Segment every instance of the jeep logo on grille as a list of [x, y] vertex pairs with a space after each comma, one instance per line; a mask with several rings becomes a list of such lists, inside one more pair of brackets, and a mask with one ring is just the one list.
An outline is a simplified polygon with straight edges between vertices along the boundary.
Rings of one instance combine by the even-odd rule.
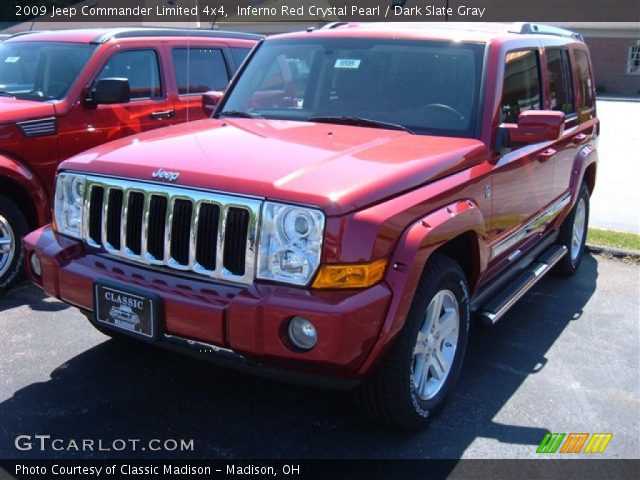
[[157, 179], [164, 180], [171, 182], [175, 182], [178, 178], [180, 174], [179, 172], [173, 172], [165, 171], [164, 169], [160, 168], [152, 173], [152, 177]]

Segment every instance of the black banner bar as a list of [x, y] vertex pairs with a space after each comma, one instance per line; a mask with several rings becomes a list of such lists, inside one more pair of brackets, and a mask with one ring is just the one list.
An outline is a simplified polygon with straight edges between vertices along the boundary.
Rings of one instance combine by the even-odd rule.
[[190, 22], [206, 26], [214, 23], [295, 22], [311, 23], [345, 21], [515, 21], [542, 22], [640, 22], [640, 9], [638, 0], [384, 0], [131, 0], [13, 0], [0, 2], [0, 22], [11, 24], [35, 20], [39, 22], [183, 22]]
[[478, 479], [483, 478], [544, 480], [555, 478], [566, 480], [614, 480], [636, 479], [640, 466], [640, 460], [582, 459], [555, 459], [541, 458], [537, 460], [294, 460], [227, 460], [223, 461], [205, 460], [62, 460], [0, 460], [0, 478], [31, 479], [104, 479], [135, 478], [156, 479], [193, 478], [222, 479], [251, 477], [257, 479], [275, 478], [308, 479], [349, 479], [354, 478], [371, 480], [382, 479]]

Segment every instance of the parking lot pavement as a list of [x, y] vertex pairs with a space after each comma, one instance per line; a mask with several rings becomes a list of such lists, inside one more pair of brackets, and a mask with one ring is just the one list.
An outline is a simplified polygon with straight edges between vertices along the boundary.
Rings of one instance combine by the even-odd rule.
[[115, 439], [194, 439], [194, 452], [163, 452], [155, 455], [194, 458], [509, 458], [538, 457], [534, 451], [547, 432], [613, 432], [613, 436], [603, 458], [640, 458], [639, 295], [640, 267], [617, 260], [587, 256], [576, 276], [570, 279], [545, 278], [493, 329], [474, 328], [461, 381], [449, 406], [425, 431], [410, 434], [388, 431], [359, 415], [345, 394], [272, 382], [140, 344], [111, 340], [94, 330], [79, 313], [24, 283], [0, 300], [0, 458], [151, 457], [152, 452], [62, 452], [18, 451], [14, 446], [15, 436], [44, 434], [63, 439], [103, 439], [108, 445]]
[[599, 228], [610, 229], [640, 234], [640, 190], [638, 183], [640, 176], [640, 133], [640, 102], [626, 101], [614, 101], [597, 99], [598, 115], [601, 121], [601, 132], [598, 145], [599, 160], [596, 185], [591, 201], [590, 226]]

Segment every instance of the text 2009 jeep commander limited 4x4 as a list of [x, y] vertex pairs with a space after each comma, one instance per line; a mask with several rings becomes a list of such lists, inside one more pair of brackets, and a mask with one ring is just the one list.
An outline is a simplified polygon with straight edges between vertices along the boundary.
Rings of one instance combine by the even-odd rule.
[[[390, 424], [406, 428], [418, 428], [448, 399], [461, 369], [472, 316], [491, 325], [551, 267], [566, 275], [574, 272], [581, 261], [596, 170], [595, 140], [599, 131], [587, 47], [576, 34], [538, 25], [455, 27], [388, 25], [339, 25], [315, 31], [271, 37], [257, 47], [218, 104], [214, 118], [130, 137], [98, 147], [63, 162], [57, 176], [54, 223], [30, 234], [24, 242], [29, 277], [50, 294], [82, 309], [97, 328], [112, 335], [124, 334], [157, 344], [190, 348], [285, 375], [315, 378], [355, 388], [355, 396], [366, 412]], [[122, 304], [139, 320], [120, 322], [109, 313]]]

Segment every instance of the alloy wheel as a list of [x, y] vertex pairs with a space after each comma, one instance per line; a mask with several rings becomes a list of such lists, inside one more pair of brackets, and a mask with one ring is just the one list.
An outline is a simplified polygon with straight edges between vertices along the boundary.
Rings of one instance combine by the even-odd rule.
[[7, 219], [0, 215], [0, 278], [4, 275], [10, 267], [15, 255], [16, 247], [15, 237], [12, 229]]
[[455, 356], [458, 340], [460, 318], [458, 305], [455, 295], [450, 290], [441, 290], [433, 297], [426, 311], [424, 319], [418, 333], [414, 349], [411, 374], [412, 386], [417, 396], [423, 400], [429, 400], [438, 394], [450, 373]]

